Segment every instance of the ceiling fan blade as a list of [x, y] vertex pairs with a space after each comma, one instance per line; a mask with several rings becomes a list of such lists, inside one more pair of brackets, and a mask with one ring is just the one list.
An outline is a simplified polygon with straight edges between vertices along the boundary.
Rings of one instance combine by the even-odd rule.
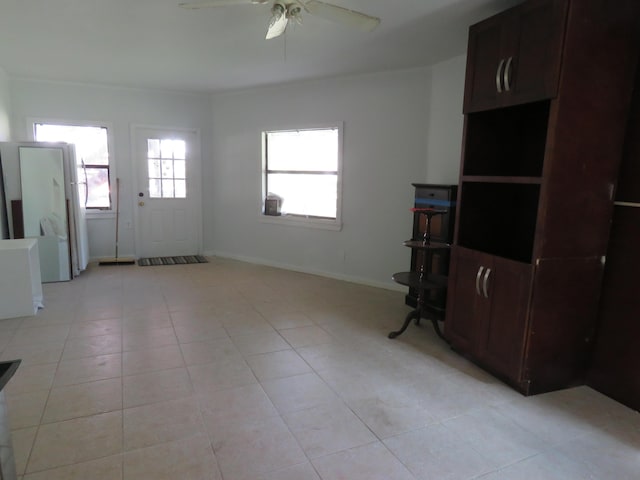
[[265, 4], [270, 0], [209, 0], [209, 1], [189, 3], [179, 3], [178, 6], [182, 8], [189, 9], [197, 9], [211, 7], [216, 7], [236, 5], [249, 4]]
[[372, 31], [380, 24], [380, 18], [371, 16], [335, 5], [316, 0], [310, 0], [304, 4], [305, 10], [310, 14], [338, 23], [351, 27], [359, 28], [364, 31]]
[[278, 37], [284, 33], [288, 22], [285, 8], [278, 8], [279, 4], [277, 2], [272, 10], [273, 15], [269, 23], [269, 24], [265, 39], [270, 39]]

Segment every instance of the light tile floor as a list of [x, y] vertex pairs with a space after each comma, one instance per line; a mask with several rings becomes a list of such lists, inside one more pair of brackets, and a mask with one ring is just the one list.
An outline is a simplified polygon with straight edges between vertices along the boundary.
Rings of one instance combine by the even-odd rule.
[[46, 308], [33, 317], [0, 321], [0, 360], [23, 358], [23, 363], [6, 389], [17, 467], [22, 480], [163, 480], [291, 480], [556, 479], [640, 479], [640, 415], [587, 387], [524, 398], [450, 350], [433, 332], [428, 322], [391, 341], [385, 335], [399, 326], [407, 310], [401, 293], [222, 259], [212, 259], [210, 264], [159, 267], [93, 266], [73, 282], [44, 285]]

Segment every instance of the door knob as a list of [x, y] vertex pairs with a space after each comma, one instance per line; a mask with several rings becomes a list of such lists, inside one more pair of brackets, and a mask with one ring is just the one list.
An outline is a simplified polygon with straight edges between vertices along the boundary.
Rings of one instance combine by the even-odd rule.
[[144, 201], [140, 201], [139, 200], [138, 205], [142, 207], [143, 205], [144, 207], [145, 203]]

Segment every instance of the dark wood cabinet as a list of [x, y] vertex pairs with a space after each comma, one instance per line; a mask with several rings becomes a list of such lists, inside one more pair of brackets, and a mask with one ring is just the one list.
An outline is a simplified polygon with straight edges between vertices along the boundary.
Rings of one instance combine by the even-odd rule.
[[[640, 40], [640, 2], [629, 0], [617, 2], [615, 8], [603, 0], [531, 0], [470, 28], [465, 97], [465, 117], [454, 243], [448, 289], [445, 334], [454, 348], [528, 395], [583, 383], [595, 335], [596, 315], [613, 206], [613, 194], [619, 169]], [[494, 92], [489, 92], [488, 74], [492, 74]]]
[[504, 12], [471, 27], [469, 33], [469, 40], [464, 109], [465, 113], [530, 102], [555, 97], [557, 92], [568, 1], [548, 0], [534, 0]]
[[637, 345], [637, 340], [640, 336], [640, 170], [640, 71], [636, 76], [636, 80], [632, 112], [629, 119], [623, 159], [616, 196], [616, 200], [605, 268], [596, 344], [588, 379], [589, 385], [636, 410], [640, 410], [640, 350]]
[[616, 208], [610, 242], [610, 252], [607, 258], [600, 309], [598, 334], [592, 362], [588, 377], [588, 384], [598, 390], [636, 410], [640, 410], [640, 350], [636, 342], [640, 335], [640, 283], [637, 279], [640, 275], [640, 250], [638, 246], [640, 238], [640, 207], [621, 207]]
[[[433, 217], [431, 228], [431, 237], [435, 242], [450, 243], [453, 241], [457, 195], [457, 185], [446, 185], [414, 183], [415, 192], [414, 199], [414, 208], [434, 208], [447, 210], [447, 213], [439, 216]], [[426, 229], [425, 217], [414, 213], [412, 237], [414, 239], [422, 238]]]
[[493, 370], [497, 374], [513, 382], [520, 384], [526, 380], [522, 374], [522, 363], [525, 340], [528, 301], [531, 291], [533, 267], [529, 264], [514, 261], [459, 247], [454, 247], [451, 269], [457, 299], [450, 305], [450, 314], [447, 319], [447, 336], [458, 348], [462, 347]]
[[484, 272], [481, 292], [489, 302], [484, 327], [481, 332], [478, 355], [486, 365], [501, 375], [519, 384], [527, 380], [522, 375], [522, 363], [525, 340], [528, 300], [530, 298], [533, 267], [529, 264], [522, 263], [498, 257], [488, 257], [483, 260]]
[[478, 342], [484, 323], [483, 319], [485, 315], [483, 307], [485, 302], [477, 283], [482, 280], [479, 268], [485, 255], [481, 252], [462, 248], [457, 246], [452, 246], [452, 260], [451, 258], [448, 292], [450, 307], [446, 317], [445, 335], [452, 344], [462, 352], [468, 352], [473, 355], [478, 352]]

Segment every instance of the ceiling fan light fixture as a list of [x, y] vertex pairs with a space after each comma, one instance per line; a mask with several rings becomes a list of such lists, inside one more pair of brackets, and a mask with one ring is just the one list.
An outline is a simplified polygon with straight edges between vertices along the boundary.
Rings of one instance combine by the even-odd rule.
[[265, 38], [270, 39], [275, 38], [283, 34], [286, 28], [288, 22], [287, 9], [286, 5], [279, 1], [276, 1], [271, 9], [272, 15], [268, 28], [267, 33]]
[[368, 32], [374, 30], [381, 22], [380, 18], [367, 15], [363, 13], [317, 0], [309, 0], [304, 5], [306, 11], [311, 14], [332, 22], [338, 23], [346, 26], [356, 28]]
[[292, 3], [287, 5], [287, 13], [286, 11], [287, 18], [291, 19], [295, 21], [299, 24], [302, 24], [302, 8], [299, 4], [295, 3]]
[[271, 0], [211, 0], [207, 1], [194, 3], [189, 2], [179, 3], [178, 6], [185, 9], [198, 9], [212, 7], [219, 7], [239, 5], [246, 4], [251, 4], [262, 5], [267, 3]]
[[290, 19], [302, 25], [302, 12], [322, 18], [345, 26], [359, 29], [363, 31], [370, 31], [376, 28], [380, 23], [380, 18], [367, 15], [363, 13], [319, 0], [206, 0], [193, 3], [179, 3], [180, 7], [188, 9], [196, 9], [208, 7], [220, 7], [234, 5], [250, 4], [263, 5], [273, 2], [271, 9], [272, 16], [267, 30], [266, 39], [278, 37], [284, 33]]
[[282, 3], [276, 1], [273, 5], [271, 10], [273, 17], [274, 18], [278, 19], [282, 16], [286, 14], [286, 6]]

